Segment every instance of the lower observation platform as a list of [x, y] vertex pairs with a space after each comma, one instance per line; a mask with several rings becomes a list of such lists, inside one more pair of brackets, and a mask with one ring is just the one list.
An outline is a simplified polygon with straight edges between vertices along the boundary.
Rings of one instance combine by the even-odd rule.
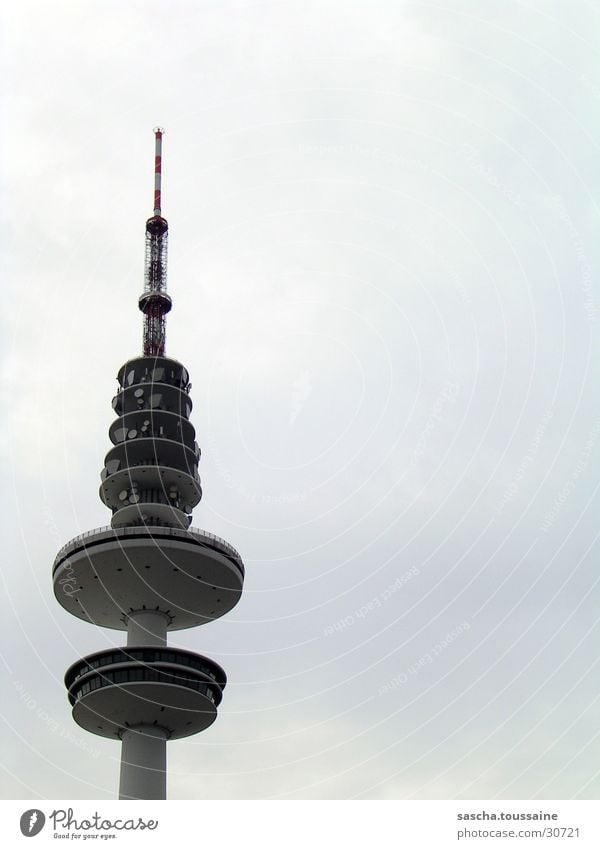
[[119, 649], [95, 653], [76, 662], [67, 672], [65, 678], [75, 721], [84, 729], [104, 737], [119, 737], [128, 728], [161, 727], [167, 739], [176, 739], [194, 734], [205, 729], [215, 720], [227, 677], [221, 667], [206, 657], [182, 650], [167, 647], [159, 648], [154, 646]]
[[149, 526], [119, 528], [103, 527], [74, 538], [59, 551], [53, 566], [54, 593], [60, 604], [71, 614], [102, 627], [126, 631], [129, 614], [139, 610], [162, 611], [168, 618], [168, 631], [193, 627], [218, 618], [232, 609], [239, 600], [243, 589], [244, 568], [240, 555], [231, 545], [213, 534], [197, 529], [187, 530], [154, 526]]
[[[103, 686], [78, 699], [73, 708], [73, 717], [76, 723], [85, 730], [110, 739], [118, 737], [129, 727], [141, 729], [145, 725], [164, 729], [166, 739], [178, 739], [203, 731], [213, 723], [217, 716], [217, 710], [211, 697], [211, 690], [207, 685], [196, 684], [197, 689], [172, 683], [135, 682], [107, 685], [102, 681]], [[151, 718], [153, 722], [143, 722], [146, 717]]]

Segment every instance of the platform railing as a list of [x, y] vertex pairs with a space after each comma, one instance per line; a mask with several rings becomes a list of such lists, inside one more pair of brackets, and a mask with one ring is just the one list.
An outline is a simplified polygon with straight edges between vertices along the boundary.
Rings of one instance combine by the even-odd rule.
[[[241, 556], [237, 550], [225, 540], [217, 535], [201, 529], [191, 527], [187, 530], [157, 526], [145, 527], [151, 536], [154, 531], [159, 531], [157, 538], [171, 537], [175, 539], [184, 539], [190, 535], [199, 536], [211, 543], [216, 548], [236, 560], [243, 570], [243, 562]], [[84, 542], [88, 538], [103, 533], [110, 533], [117, 539], [129, 536], [139, 536], [142, 525], [115, 529], [110, 526], [101, 526], [78, 535], [67, 542], [59, 551], [55, 559], [55, 564], [62, 559], [63, 555], [72, 547]]]

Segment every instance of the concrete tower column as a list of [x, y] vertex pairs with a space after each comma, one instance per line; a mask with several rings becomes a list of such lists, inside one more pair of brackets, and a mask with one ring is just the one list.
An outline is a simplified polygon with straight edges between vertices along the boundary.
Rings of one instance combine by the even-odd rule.
[[141, 726], [127, 729], [122, 734], [122, 744], [119, 799], [162, 800], [166, 799], [166, 752], [167, 730], [153, 726]]
[[137, 610], [129, 615], [127, 621], [127, 647], [144, 646], [153, 646], [162, 647], [167, 645], [167, 633], [168, 617], [163, 613], [158, 611], [142, 610]]
[[[166, 799], [166, 747], [167, 733], [165, 729], [151, 726], [141, 726], [123, 730], [119, 799]], [[127, 621], [127, 646], [132, 647], [143, 645], [162, 647], [167, 645], [167, 631], [168, 617], [159, 611], [139, 610], [130, 614]]]

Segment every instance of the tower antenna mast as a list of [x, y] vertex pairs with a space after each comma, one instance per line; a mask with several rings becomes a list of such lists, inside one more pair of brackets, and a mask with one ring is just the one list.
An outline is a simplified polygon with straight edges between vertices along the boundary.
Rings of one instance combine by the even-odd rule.
[[168, 223], [162, 216], [161, 180], [162, 176], [162, 137], [165, 129], [158, 127], [154, 128], [155, 139], [154, 196], [153, 216], [146, 220], [144, 290], [139, 299], [139, 308], [144, 316], [143, 339], [143, 356], [163, 357], [166, 350], [166, 314], [171, 310], [172, 302], [167, 292], [167, 269]]
[[164, 128], [159, 127], [154, 128], [155, 138], [155, 174], [154, 197], [154, 216], [161, 216], [161, 177], [162, 155], [162, 136], [164, 132]]

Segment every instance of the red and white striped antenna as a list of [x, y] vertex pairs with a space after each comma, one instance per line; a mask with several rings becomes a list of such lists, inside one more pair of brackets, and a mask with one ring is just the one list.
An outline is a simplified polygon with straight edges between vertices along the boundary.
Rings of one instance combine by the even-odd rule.
[[161, 181], [162, 159], [162, 136], [165, 130], [161, 127], [154, 127], [155, 139], [155, 171], [154, 194], [154, 215], [161, 215]]
[[162, 138], [164, 130], [160, 127], [155, 127], [154, 210], [153, 216], [146, 221], [144, 291], [137, 302], [144, 316], [143, 350], [144, 356], [165, 356], [166, 314], [171, 310], [171, 299], [167, 292], [167, 259], [168, 223], [161, 215]]

